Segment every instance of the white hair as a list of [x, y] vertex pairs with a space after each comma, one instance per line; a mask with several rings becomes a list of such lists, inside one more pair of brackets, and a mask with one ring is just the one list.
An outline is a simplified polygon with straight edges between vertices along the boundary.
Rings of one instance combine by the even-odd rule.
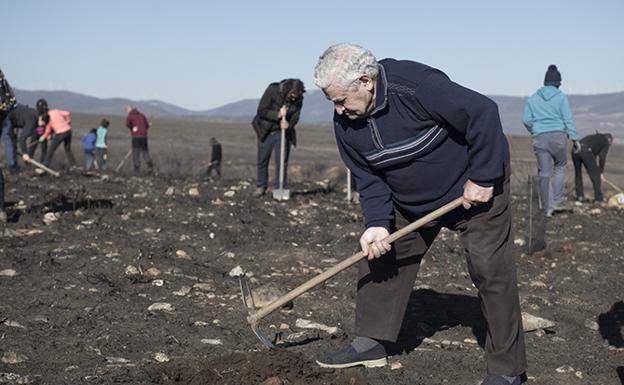
[[375, 80], [379, 72], [376, 59], [372, 52], [358, 45], [345, 43], [340, 43], [330, 47], [320, 56], [314, 72], [314, 82], [319, 88], [324, 89], [332, 85], [344, 89], [348, 89], [358, 84], [360, 77], [365, 75]]

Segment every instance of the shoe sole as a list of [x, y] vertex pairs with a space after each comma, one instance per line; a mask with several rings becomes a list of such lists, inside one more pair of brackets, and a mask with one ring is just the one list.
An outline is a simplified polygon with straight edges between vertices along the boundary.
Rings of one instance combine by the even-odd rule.
[[384, 367], [387, 363], [387, 358], [383, 358], [374, 360], [370, 360], [356, 361], [343, 364], [329, 364], [321, 362], [317, 360], [316, 363], [320, 366], [324, 368], [335, 368], [339, 369], [343, 368], [347, 368], [361, 365], [368, 368]]

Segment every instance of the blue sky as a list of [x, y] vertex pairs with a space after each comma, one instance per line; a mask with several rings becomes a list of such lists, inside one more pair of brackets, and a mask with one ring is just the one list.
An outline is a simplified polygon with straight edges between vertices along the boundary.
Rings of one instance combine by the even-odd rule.
[[268, 83], [288, 77], [299, 77], [313, 90], [312, 71], [318, 57], [329, 45], [340, 42], [356, 43], [371, 49], [378, 58], [391, 57], [419, 61], [442, 69], [455, 81], [486, 94], [509, 95], [528, 95], [541, 85], [546, 68], [551, 63], [557, 64], [563, 76], [562, 88], [566, 93], [587, 94], [624, 91], [624, 0], [514, 1], [443, 1], [325, 1], [268, 0], [256, 1], [145, 1], [3, 0], [1, 7], [3, 37], [0, 41], [0, 65], [13, 87], [31, 90], [68, 90], [98, 97], [123, 97], [137, 100], [157, 99], [195, 110], [209, 109], [242, 99], [259, 98]]

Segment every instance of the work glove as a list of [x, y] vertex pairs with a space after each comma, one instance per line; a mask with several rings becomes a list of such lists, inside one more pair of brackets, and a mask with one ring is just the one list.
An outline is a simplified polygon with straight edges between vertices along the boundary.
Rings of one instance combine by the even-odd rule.
[[573, 152], [574, 154], [578, 154], [580, 153], [582, 148], [581, 144], [578, 140], [574, 140], [576, 141], [573, 141]]
[[38, 140], [41, 144], [42, 143], [46, 140], [45, 139], [42, 135], [41, 138], [40, 136]]

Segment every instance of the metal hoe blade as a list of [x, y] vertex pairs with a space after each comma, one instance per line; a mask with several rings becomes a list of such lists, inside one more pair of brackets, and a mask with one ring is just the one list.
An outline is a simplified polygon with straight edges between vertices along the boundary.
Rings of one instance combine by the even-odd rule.
[[260, 332], [258, 325], [258, 321], [255, 316], [254, 312], [255, 306], [253, 295], [251, 290], [247, 278], [242, 274], [239, 278], [240, 287], [242, 299], [246, 310], [248, 314], [247, 320], [250, 325], [252, 330], [265, 347], [269, 349], [273, 349], [277, 348], [271, 341]]

